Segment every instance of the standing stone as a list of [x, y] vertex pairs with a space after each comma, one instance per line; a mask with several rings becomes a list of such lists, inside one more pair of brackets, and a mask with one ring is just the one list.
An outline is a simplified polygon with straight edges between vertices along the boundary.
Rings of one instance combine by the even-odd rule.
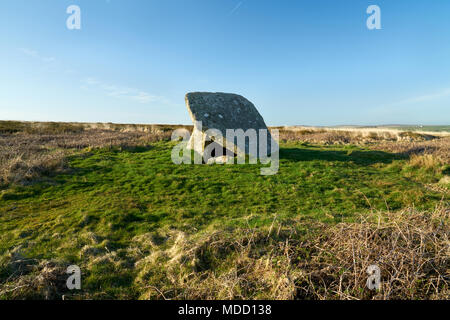
[[[225, 93], [193, 92], [195, 93], [188, 93], [185, 98], [187, 108], [194, 125], [194, 130], [187, 148], [193, 149], [197, 152], [202, 155], [205, 148], [204, 140], [206, 136], [205, 132], [209, 129], [218, 129], [222, 134], [223, 138], [222, 142], [216, 140], [212, 143], [218, 143], [234, 153], [238, 153], [236, 141], [226, 141], [226, 129], [232, 129], [234, 130], [241, 129], [245, 132], [249, 129], [254, 129], [258, 138], [258, 149], [259, 147], [259, 130], [263, 129], [267, 130], [267, 155], [271, 155], [271, 144], [275, 143], [262, 117], [252, 103], [241, 95]], [[245, 154], [249, 154], [252, 150], [249, 146], [249, 141], [245, 138]], [[201, 139], [202, 144], [194, 144], [194, 139]], [[201, 121], [203, 127], [197, 128], [197, 121]], [[256, 154], [251, 154], [251, 156], [258, 157], [259, 153], [259, 148]]]

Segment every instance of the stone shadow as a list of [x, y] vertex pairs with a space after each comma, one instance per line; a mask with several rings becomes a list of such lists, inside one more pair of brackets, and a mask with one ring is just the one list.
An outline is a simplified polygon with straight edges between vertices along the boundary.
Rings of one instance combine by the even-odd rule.
[[280, 147], [280, 159], [283, 159], [293, 161], [307, 161], [320, 160], [329, 161], [352, 162], [358, 165], [362, 165], [366, 166], [378, 163], [388, 164], [395, 160], [407, 159], [407, 156], [403, 155], [380, 151], [366, 150], [368, 151], [356, 150], [315, 150], [300, 148], [286, 148]]

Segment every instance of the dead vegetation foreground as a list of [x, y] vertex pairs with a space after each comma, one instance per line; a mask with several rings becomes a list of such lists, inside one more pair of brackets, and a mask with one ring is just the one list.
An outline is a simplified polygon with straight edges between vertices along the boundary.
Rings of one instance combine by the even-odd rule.
[[[335, 299], [343, 300], [370, 299], [450, 299], [450, 266], [449, 225], [450, 209], [449, 205], [442, 205], [431, 212], [420, 212], [410, 209], [399, 212], [374, 212], [354, 223], [340, 223], [333, 226], [322, 224], [310, 224], [298, 221], [279, 221], [275, 218], [270, 228], [259, 229], [255, 228], [218, 230], [197, 234], [188, 234], [172, 229], [136, 236], [127, 248], [116, 251], [94, 250], [88, 245], [83, 250], [84, 263], [80, 266], [84, 277], [88, 277], [91, 270], [102, 266], [118, 273], [131, 272], [136, 296], [112, 296], [105, 292], [92, 293], [86, 289], [75, 295], [65, 290], [66, 269], [69, 264], [62, 261], [28, 260], [21, 255], [21, 247], [11, 249], [0, 261], [2, 271], [8, 270], [10, 277], [0, 284], [0, 299], [61, 299], [63, 294], [68, 299], [92, 298], [97, 299], [122, 298], [161, 299]], [[381, 286], [379, 290], [369, 290], [366, 285], [368, 277], [367, 268], [373, 264], [381, 269]], [[93, 245], [102, 240], [93, 234], [79, 236], [90, 240]]]

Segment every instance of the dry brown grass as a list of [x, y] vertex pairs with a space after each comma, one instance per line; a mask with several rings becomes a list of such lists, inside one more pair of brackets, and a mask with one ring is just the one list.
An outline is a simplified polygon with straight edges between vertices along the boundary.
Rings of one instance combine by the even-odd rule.
[[170, 139], [171, 132], [159, 130], [151, 132], [136, 131], [130, 132], [107, 130], [92, 129], [75, 132], [48, 134], [36, 133], [22, 133], [6, 134], [0, 135], [0, 186], [12, 183], [26, 183], [44, 176], [60, 172], [66, 168], [66, 160], [68, 156], [79, 150], [108, 147], [131, 148], [139, 146], [147, 146], [152, 143], [157, 141]]
[[418, 168], [422, 167], [428, 169], [432, 169], [441, 165], [442, 164], [440, 160], [435, 156], [432, 154], [427, 154], [421, 155], [413, 154], [410, 158], [410, 164], [414, 167]]
[[[318, 250], [313, 259], [304, 265], [311, 270], [310, 275], [303, 281], [302, 293], [307, 297], [312, 294], [318, 298], [325, 299], [335, 298], [342, 299], [449, 299], [449, 286], [449, 230], [448, 221], [450, 210], [443, 208], [438, 208], [434, 213], [422, 213], [411, 211], [362, 218], [360, 223], [348, 224], [341, 224], [324, 233], [323, 239], [315, 239], [315, 246]], [[378, 292], [370, 292], [364, 289], [368, 276], [366, 272], [369, 265], [378, 265], [382, 272], [382, 289]], [[323, 282], [323, 286], [316, 288], [318, 279]], [[378, 222], [368, 222], [369, 218], [378, 218]]]
[[25, 265], [30, 270], [27, 272], [22, 271], [23, 275], [17, 278], [15, 282], [7, 284], [0, 285], [0, 297], [7, 295], [11, 299], [42, 299], [46, 300], [61, 299], [61, 293], [67, 290], [66, 287], [66, 282], [67, 276], [66, 271], [67, 265], [62, 264], [59, 262], [45, 260], [36, 265], [30, 264]]
[[44, 260], [40, 261], [37, 259], [28, 259], [23, 256], [22, 252], [28, 245], [21, 245], [8, 251], [6, 255], [1, 256], [0, 261], [0, 265], [7, 265], [9, 277], [0, 284], [0, 298], [7, 296], [13, 299], [34, 299], [56, 299], [60, 298], [60, 294], [64, 289], [67, 276], [65, 273], [67, 266], [60, 262]]
[[429, 161], [437, 161], [446, 164], [450, 164], [450, 137], [444, 137], [428, 141], [414, 141], [410, 142], [406, 141], [398, 141], [394, 143], [384, 141], [370, 148], [380, 150], [396, 153], [404, 154], [411, 157], [419, 155], [432, 155], [434, 159], [433, 160], [427, 156], [422, 160], [417, 159], [412, 161], [416, 163], [421, 162], [426, 165], [431, 163]]
[[[380, 299], [448, 299], [450, 295], [449, 287], [450, 279], [449, 222], [450, 208], [441, 206], [433, 212], [418, 212], [411, 209], [400, 212], [374, 213], [370, 216], [361, 217], [360, 221], [353, 223], [343, 223], [333, 226], [326, 225], [312, 226], [299, 224], [281, 225], [274, 224], [269, 230], [250, 229], [246, 230], [216, 231], [196, 239], [180, 233], [167, 238], [170, 245], [166, 249], [154, 250], [135, 265], [140, 272], [135, 282], [146, 290], [140, 298], [161, 299]], [[367, 269], [370, 265], [378, 265], [381, 270], [382, 285], [380, 291], [371, 291], [366, 287]], [[309, 230], [306, 234], [297, 230]]]
[[[450, 207], [443, 203], [432, 212], [421, 212], [411, 209], [395, 212], [374, 212], [370, 215], [361, 216], [357, 222], [344, 222], [334, 225], [297, 221], [274, 221], [270, 228], [246, 228], [218, 229], [200, 234], [196, 233], [189, 234], [171, 229], [140, 235], [130, 241], [130, 246], [116, 251], [104, 250], [84, 250], [83, 274], [88, 277], [91, 269], [109, 265], [108, 270], [115, 270], [119, 273], [131, 269], [135, 275], [134, 285], [140, 299], [272, 299], [280, 300], [301, 299], [331, 299], [346, 300], [369, 299], [450, 299], [450, 254], [449, 229]], [[22, 247], [17, 247], [2, 257], [1, 264], [7, 267], [10, 277], [0, 285], [0, 298], [15, 299], [60, 299], [64, 295], [70, 299], [108, 299], [113, 298], [100, 291], [93, 293], [82, 291], [74, 295], [65, 288], [67, 263], [35, 259], [27, 260], [21, 255]], [[367, 267], [376, 264], [381, 270], [381, 288], [377, 291], [371, 291], [366, 287]], [[97, 235], [90, 233], [79, 236], [93, 245], [98, 242]], [[124, 299], [135, 298], [124, 295]]]
[[299, 128], [281, 127], [276, 129], [278, 129], [280, 133], [280, 141], [286, 142], [291, 141], [297, 141], [328, 145], [337, 144], [343, 144], [366, 145], [377, 144], [381, 142], [401, 142], [405, 143], [429, 141], [443, 137], [450, 137], [442, 133], [428, 134], [430, 133], [404, 132], [395, 130], [365, 129], [341, 129], [319, 128]]

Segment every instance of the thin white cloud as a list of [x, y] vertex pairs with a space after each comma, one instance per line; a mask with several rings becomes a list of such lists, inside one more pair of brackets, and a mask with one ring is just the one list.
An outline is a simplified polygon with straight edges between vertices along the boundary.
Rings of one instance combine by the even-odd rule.
[[141, 103], [146, 103], [155, 102], [159, 100], [159, 97], [154, 96], [149, 94], [145, 92], [140, 92], [136, 95], [131, 96], [131, 98]]
[[29, 56], [35, 58], [39, 56], [37, 51], [31, 49], [25, 48], [20, 48], [19, 51], [20, 51], [24, 54]]
[[450, 88], [445, 88], [438, 91], [432, 93], [415, 96], [405, 99], [392, 103], [379, 106], [376, 110], [392, 110], [392, 108], [396, 108], [407, 107], [412, 105], [416, 105], [419, 103], [433, 102], [440, 99], [450, 96]]
[[108, 96], [116, 98], [127, 99], [143, 104], [155, 102], [166, 104], [168, 104], [168, 100], [164, 97], [153, 95], [147, 92], [143, 91], [139, 89], [127, 87], [104, 83], [94, 78], [90, 77], [83, 80], [82, 83], [82, 89], [93, 89], [97, 91], [101, 91]]
[[413, 104], [415, 103], [432, 101], [440, 98], [445, 97], [450, 95], [450, 88], [447, 88], [440, 91], [431, 94], [427, 94], [419, 96], [414, 97], [400, 101], [394, 104], [397, 105]]
[[41, 59], [44, 60], [42, 61], [49, 63], [56, 61], [57, 60], [53, 57], [45, 57]]
[[33, 58], [38, 59], [45, 63], [51, 63], [56, 61], [57, 60], [53, 57], [49, 57], [40, 55], [38, 51], [32, 49], [26, 48], [19, 48], [19, 51], [28, 56]]
[[91, 86], [93, 86], [99, 84], [99, 82], [93, 78], [86, 78], [84, 81], [85, 84]]
[[[102, 92], [106, 95], [111, 97], [130, 100], [141, 104], [158, 103], [166, 105], [170, 105], [169, 100], [164, 97], [151, 94], [140, 89], [116, 85], [102, 82], [97, 79], [92, 77], [88, 77], [81, 80], [82, 83], [81, 88], [87, 90], [94, 90], [97, 92]], [[49, 66], [56, 67], [58, 66], [52, 63], [58, 61], [53, 57], [42, 56], [38, 51], [27, 48], [21, 48], [18, 50], [25, 55], [42, 62]], [[65, 73], [75, 74], [78, 71], [71, 69], [65, 69]]]

